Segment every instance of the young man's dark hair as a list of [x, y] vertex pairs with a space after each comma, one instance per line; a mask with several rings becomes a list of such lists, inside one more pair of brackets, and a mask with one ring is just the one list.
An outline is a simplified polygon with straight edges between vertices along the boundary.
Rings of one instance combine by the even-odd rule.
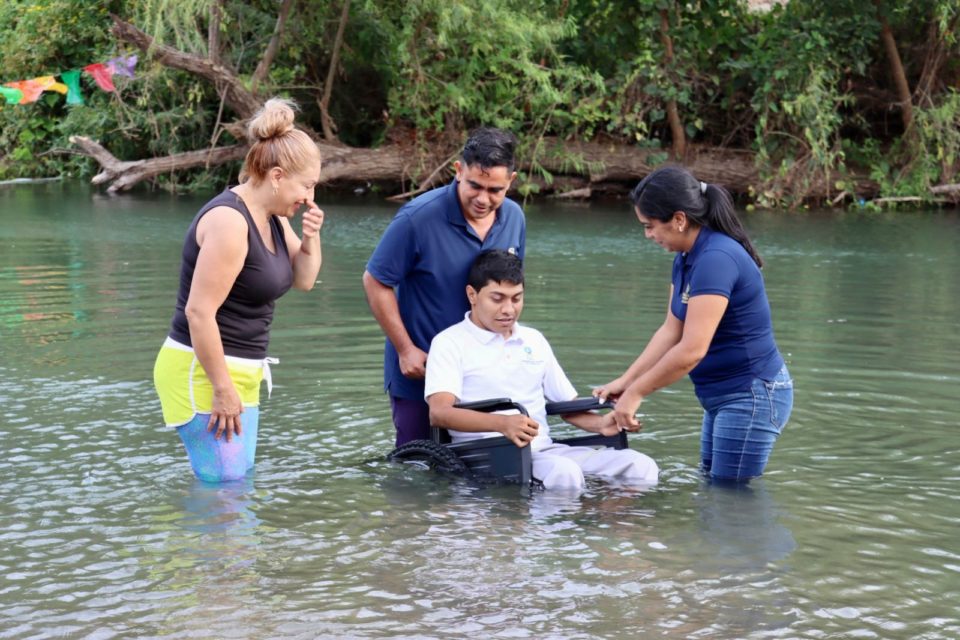
[[501, 166], [507, 168], [509, 172], [515, 171], [515, 152], [517, 141], [512, 133], [500, 129], [489, 127], [483, 127], [475, 130], [471, 133], [462, 151], [462, 160], [466, 166], [479, 166], [484, 169]]
[[517, 284], [524, 284], [524, 278], [522, 260], [516, 255], [504, 250], [495, 249], [482, 252], [473, 263], [469, 272], [467, 284], [477, 291], [481, 289], [490, 282]]

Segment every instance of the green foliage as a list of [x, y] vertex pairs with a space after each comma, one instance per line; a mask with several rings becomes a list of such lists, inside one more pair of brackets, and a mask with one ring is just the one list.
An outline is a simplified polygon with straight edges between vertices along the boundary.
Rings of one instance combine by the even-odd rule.
[[[82, 3], [70, 0], [50, 0], [46, 2], [23, 0], [8, 0], [0, 5], [0, 23], [6, 26], [0, 32], [0, 60], [4, 60], [1, 82], [16, 81], [78, 68], [99, 60], [114, 48], [104, 28], [112, 3]], [[28, 105], [0, 105], [0, 179], [22, 177], [59, 175], [64, 167], [63, 158], [51, 151], [67, 146], [66, 139], [72, 132], [63, 128], [63, 120], [68, 111], [60, 94], [45, 94], [38, 102]], [[106, 96], [88, 92], [88, 103], [102, 105], [109, 101]]]
[[[794, 205], [801, 201], [817, 183], [826, 185], [829, 193], [836, 171], [844, 172], [845, 154], [839, 132], [843, 119], [840, 110], [854, 102], [851, 96], [840, 93], [834, 73], [827, 69], [812, 67], [809, 71], [806, 82], [792, 98], [781, 101], [779, 109], [771, 105], [783, 130], [774, 129], [768, 119], [761, 118], [765, 131], [757, 131], [763, 143], [757, 145], [760, 166], [775, 170], [764, 174], [766, 179], [757, 202], [764, 207]], [[767, 139], [777, 135], [784, 136], [785, 142], [772, 143]]]
[[720, 65], [744, 77], [744, 85], [754, 88], [750, 99], [754, 134], [753, 143], [763, 182], [757, 186], [758, 204], [765, 206], [796, 205], [817, 185], [833, 185], [836, 173], [846, 173], [841, 128], [848, 124], [844, 110], [853, 104], [854, 98], [842, 88], [845, 78], [865, 73], [877, 47], [879, 27], [874, 15], [857, 0], [812, 0], [807, 2], [793, 2], [764, 16], [756, 32], [745, 38], [746, 49], [736, 59]]
[[[101, 141], [120, 159], [135, 159], [193, 150], [210, 145], [219, 101], [214, 88], [188, 74], [141, 62], [134, 80], [115, 76], [116, 93], [102, 92], [85, 73], [80, 81], [85, 105], [67, 106], [62, 95], [47, 93], [36, 104], [0, 106], [0, 179], [52, 175], [88, 176], [97, 170], [96, 162], [73, 153], [69, 137], [80, 134]], [[6, 62], [4, 72], [14, 75], [4, 81], [27, 79], [40, 75], [54, 75], [126, 52], [110, 36], [110, 12], [123, 12], [124, 2], [91, 3], [74, 0], [54, 0], [47, 2], [14, 0], [0, 8], [0, 20], [12, 27], [0, 32], [0, 58]], [[192, 188], [194, 183], [207, 183], [212, 179], [222, 182], [237, 167], [226, 167], [209, 172], [196, 171], [182, 175], [160, 176], [155, 183], [169, 189]], [[126, 3], [128, 8], [137, 9], [137, 3]]]
[[480, 3], [452, 3], [445, 0], [422, 0], [398, 5], [396, 20], [400, 27], [390, 56], [396, 68], [397, 81], [390, 90], [389, 103], [392, 117], [397, 120], [408, 120], [416, 129], [426, 131], [468, 127], [484, 123], [515, 130], [537, 128], [563, 132], [574, 128], [579, 97], [602, 88], [600, 76], [582, 67], [565, 63], [555, 44], [576, 35], [576, 26], [572, 21], [551, 14], [546, 2], [531, 2], [527, 0], [492, 0]]
[[[758, 205], [795, 205], [812, 192], [853, 191], [856, 175], [873, 175], [884, 195], [929, 197], [930, 186], [955, 179], [960, 159], [958, 5], [955, 0], [882, 0], [879, 6], [859, 0], [794, 0], [767, 13], [751, 13], [743, 0], [562, 0], [352, 0], [330, 108], [341, 141], [357, 147], [410, 139], [430, 148], [455, 148], [469, 129], [484, 123], [514, 130], [523, 144], [522, 190], [532, 194], [555, 178], [536, 161], [544, 154], [556, 154], [546, 139], [610, 139], [660, 153], [649, 161], [666, 160], [662, 142], [669, 139], [666, 104], [675, 101], [689, 142], [754, 150], [762, 182], [755, 187]], [[163, 155], [233, 142], [216, 124], [234, 119], [214, 87], [187, 73], [151, 64], [142, 56], [136, 80], [117, 78], [118, 94], [103, 93], [84, 77], [85, 106], [69, 107], [54, 93], [31, 105], [0, 106], [0, 178], [59, 174], [87, 175], [96, 170], [94, 162], [67, 152], [71, 134], [100, 139], [121, 160]], [[110, 36], [110, 12], [132, 21], [162, 43], [206, 57], [211, 9], [217, 1], [223, 8], [219, 32], [222, 63], [249, 81], [275, 28], [279, 0], [8, 0], [0, 5], [0, 51], [6, 82], [57, 73], [129, 51]], [[260, 86], [260, 95], [286, 95], [302, 105], [301, 120], [321, 131], [319, 103], [327, 77], [343, 0], [295, 2], [269, 76]], [[914, 122], [909, 131], [900, 131], [888, 61], [879, 40], [881, 15], [893, 30], [912, 87], [916, 86], [927, 63], [941, 54], [940, 74], [914, 105]], [[237, 167], [161, 177], [155, 182], [172, 190], [225, 180]], [[665, 16], [674, 57], [669, 62], [663, 38]], [[588, 172], [581, 158], [568, 158], [569, 167]]]
[[197, 27], [209, 14], [212, 0], [134, 0], [127, 3], [128, 18], [159, 43], [168, 44], [182, 50], [191, 51], [206, 51], [206, 34], [201, 32]]
[[[922, 203], [938, 202], [938, 197], [929, 190], [937, 184], [956, 182], [960, 168], [960, 92], [951, 88], [944, 94], [936, 105], [930, 108], [915, 108], [913, 114], [913, 134], [898, 141], [886, 158], [879, 158], [867, 166], [872, 166], [871, 177], [880, 184], [882, 197], [918, 197]], [[899, 160], [893, 164], [892, 159]]]

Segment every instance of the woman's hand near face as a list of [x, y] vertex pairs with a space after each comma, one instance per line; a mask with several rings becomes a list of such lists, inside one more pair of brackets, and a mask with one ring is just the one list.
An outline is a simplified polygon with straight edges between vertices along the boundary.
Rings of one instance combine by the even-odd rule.
[[280, 218], [293, 270], [293, 287], [299, 290], [308, 291], [314, 287], [322, 262], [322, 254], [320, 236], [320, 231], [325, 220], [325, 213], [309, 198], [305, 203], [307, 207], [302, 216], [302, 228], [300, 238], [294, 231], [288, 219]]
[[[304, 245], [310, 245], [308, 241], [314, 238], [318, 238], [325, 219], [325, 214], [311, 199], [306, 202], [307, 208], [304, 212], [302, 218], [302, 230], [301, 237]], [[308, 246], [304, 246], [300, 249], [310, 253]]]

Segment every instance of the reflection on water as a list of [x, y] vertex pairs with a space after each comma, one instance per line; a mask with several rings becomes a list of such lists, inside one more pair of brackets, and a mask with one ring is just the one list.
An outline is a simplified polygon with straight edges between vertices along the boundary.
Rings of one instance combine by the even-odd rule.
[[[739, 491], [704, 483], [697, 470], [700, 411], [685, 381], [644, 401], [643, 429], [630, 444], [655, 458], [662, 468], [661, 484], [645, 493], [591, 479], [585, 495], [524, 494], [515, 487], [478, 487], [383, 461], [392, 444], [389, 409], [379, 386], [382, 335], [369, 315], [360, 285], [364, 262], [394, 209], [377, 201], [325, 202], [324, 269], [315, 292], [290, 294], [279, 302], [270, 354], [279, 357], [272, 400], [264, 402], [256, 474], [234, 484], [210, 485], [194, 480], [176, 434], [162, 427], [149, 375], [173, 308], [181, 237], [200, 200], [159, 196], [100, 197], [75, 184], [0, 188], [0, 412], [0, 638], [68, 637], [245, 638], [523, 637], [536, 638], [960, 638], [960, 575], [957, 407], [960, 291], [960, 219], [956, 215], [750, 214], [746, 221], [763, 256], [778, 338], [798, 387], [795, 409], [764, 478]], [[548, 335], [562, 364], [582, 394], [623, 369], [664, 316], [671, 256], [646, 241], [626, 206], [530, 206], [525, 320]]]
[[165, 532], [158, 544], [149, 546], [140, 557], [140, 570], [163, 589], [152, 593], [164, 614], [164, 623], [151, 630], [154, 634], [163, 635], [187, 632], [212, 637], [227, 637], [239, 629], [255, 629], [260, 615], [257, 599], [261, 576], [258, 566], [267, 550], [262, 544], [261, 522], [252, 510], [255, 497], [254, 477], [215, 486], [195, 479], [181, 489], [178, 503], [172, 503], [151, 513], [154, 522], [151, 528]]
[[737, 572], [763, 569], [769, 563], [785, 559], [796, 548], [796, 543], [789, 529], [783, 521], [783, 514], [770, 493], [767, 479], [762, 478], [744, 486], [708, 485], [693, 498], [698, 510], [699, 524], [698, 532], [702, 537], [703, 548], [712, 549], [712, 560], [718, 564], [717, 571], [728, 574]]

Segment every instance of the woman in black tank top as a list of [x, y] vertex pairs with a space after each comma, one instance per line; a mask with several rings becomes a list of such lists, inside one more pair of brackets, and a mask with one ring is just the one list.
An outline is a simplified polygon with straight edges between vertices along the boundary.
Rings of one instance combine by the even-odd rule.
[[[275, 301], [292, 287], [308, 291], [314, 286], [321, 264], [320, 230], [325, 216], [313, 201], [321, 166], [318, 148], [305, 133], [294, 128], [293, 104], [272, 98], [249, 123], [250, 148], [240, 175], [240, 184], [224, 191], [202, 207], [187, 231], [183, 249], [177, 300], [169, 335], [155, 363], [154, 376], [166, 424], [175, 427], [185, 445], [195, 474], [202, 479], [216, 482], [241, 478], [253, 465], [258, 428], [260, 381], [266, 377], [270, 389], [268, 346]], [[297, 236], [288, 221], [304, 206], [301, 237]]]

